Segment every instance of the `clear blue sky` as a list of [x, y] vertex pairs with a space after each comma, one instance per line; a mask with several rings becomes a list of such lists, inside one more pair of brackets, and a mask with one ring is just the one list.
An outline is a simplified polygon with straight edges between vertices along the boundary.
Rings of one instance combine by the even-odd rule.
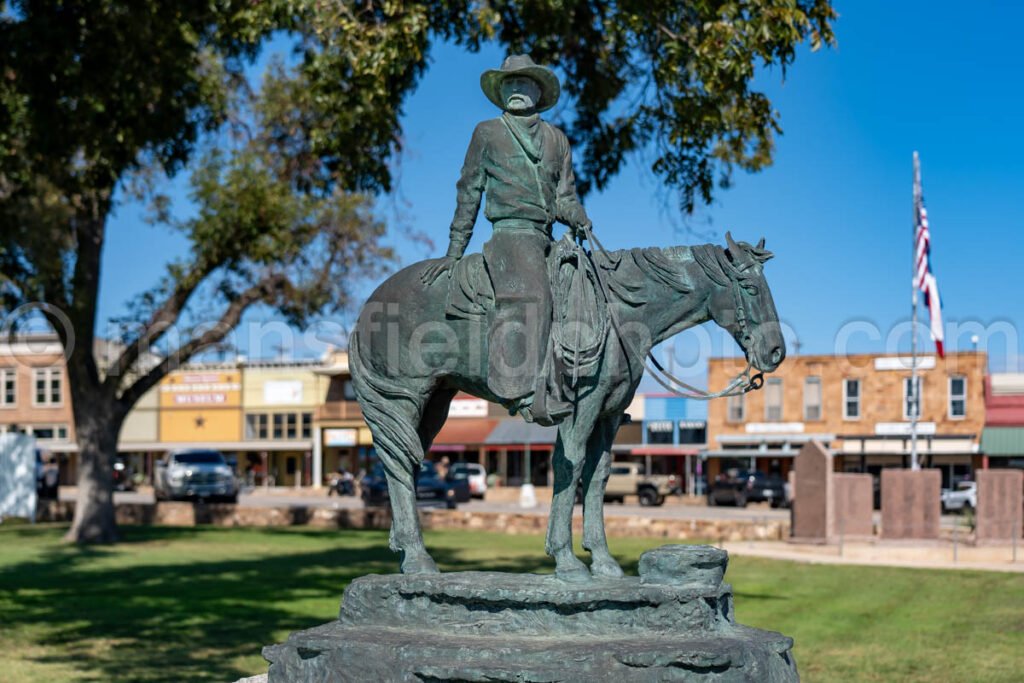
[[[971, 334], [980, 332], [980, 346], [989, 350], [992, 371], [1024, 369], [1024, 345], [1017, 333], [1024, 325], [1020, 277], [1024, 221], [1020, 204], [1024, 185], [1024, 142], [1019, 125], [1024, 104], [1019, 28], [1024, 22], [1024, 4], [986, 0], [977, 2], [849, 0], [836, 3], [838, 48], [816, 52], [803, 49], [783, 82], [779, 71], [762, 73], [759, 81], [780, 113], [785, 134], [778, 140], [775, 164], [760, 174], [736, 176], [734, 186], [688, 222], [704, 239], [680, 229], [682, 221], [639, 160], [634, 160], [604, 193], [586, 198], [585, 205], [605, 245], [611, 248], [721, 240], [725, 230], [751, 242], [764, 235], [777, 257], [766, 268], [780, 315], [800, 341], [802, 353], [909, 350], [909, 333], [897, 334], [910, 315], [911, 204], [911, 154], [919, 149], [933, 238], [933, 264], [943, 297], [945, 321], [966, 331], [946, 341], [949, 349], [969, 349]], [[406, 106], [398, 195], [381, 201], [382, 216], [390, 220], [399, 205], [403, 218], [434, 241], [433, 252], [402, 242], [399, 247], [404, 263], [443, 253], [455, 201], [454, 186], [471, 132], [478, 121], [497, 114], [478, 89], [479, 72], [499, 64], [504, 54], [493, 48], [474, 55], [440, 43], [431, 50], [432, 67]], [[139, 222], [139, 206], [122, 206], [112, 222], [104, 265], [101, 316], [117, 314], [126, 298], [154, 282], [167, 258], [184, 248], [176, 238]], [[683, 335], [676, 343], [676, 365], [686, 376], [702, 376], [708, 355], [734, 354], [736, 344], [711, 331]], [[482, 216], [470, 249], [478, 250], [491, 229]], [[267, 341], [251, 355], [274, 353]], [[255, 324], [270, 319], [260, 311], [248, 319]], [[881, 339], [863, 330], [878, 329]]]

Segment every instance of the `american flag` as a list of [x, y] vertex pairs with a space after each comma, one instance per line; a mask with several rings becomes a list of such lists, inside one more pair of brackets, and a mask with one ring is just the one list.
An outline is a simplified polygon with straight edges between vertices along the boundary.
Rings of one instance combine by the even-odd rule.
[[930, 235], [927, 211], [924, 204], [918, 159], [915, 151], [914, 199], [915, 203], [915, 270], [913, 287], [922, 292], [929, 311], [931, 336], [936, 345], [936, 350], [940, 358], [944, 356], [943, 342], [944, 338], [941, 311], [941, 302], [936, 279], [932, 271], [930, 253]]

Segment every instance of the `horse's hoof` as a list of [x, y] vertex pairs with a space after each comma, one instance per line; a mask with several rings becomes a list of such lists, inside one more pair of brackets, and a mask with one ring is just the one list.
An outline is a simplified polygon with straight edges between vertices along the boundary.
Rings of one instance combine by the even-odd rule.
[[401, 562], [401, 574], [436, 574], [440, 573], [435, 563], [428, 554], [424, 553], [412, 556], [408, 556]]
[[616, 561], [609, 557], [608, 558], [596, 559], [593, 562], [590, 569], [593, 575], [598, 577], [615, 579], [624, 577], [624, 572]]
[[556, 577], [563, 581], [574, 583], [589, 582], [593, 578], [588, 567], [573, 554], [566, 559], [556, 563]]
[[556, 576], [559, 580], [570, 583], [581, 583], [593, 581], [593, 577], [588, 569], [585, 567], [578, 569], [556, 570]]

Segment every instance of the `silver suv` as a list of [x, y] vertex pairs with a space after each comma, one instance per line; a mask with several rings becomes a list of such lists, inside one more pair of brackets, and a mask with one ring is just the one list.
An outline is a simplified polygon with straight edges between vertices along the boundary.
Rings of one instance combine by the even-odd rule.
[[187, 498], [216, 499], [234, 503], [238, 497], [238, 487], [234, 473], [221, 452], [210, 450], [183, 450], [169, 453], [165, 459], [158, 462], [154, 479], [154, 492], [157, 500], [170, 500]]

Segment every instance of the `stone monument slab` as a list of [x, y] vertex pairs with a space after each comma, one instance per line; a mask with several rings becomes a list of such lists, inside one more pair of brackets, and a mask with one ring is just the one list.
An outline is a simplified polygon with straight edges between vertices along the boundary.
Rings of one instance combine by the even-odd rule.
[[795, 479], [794, 496], [792, 504], [792, 535], [794, 539], [825, 543], [832, 535], [833, 523], [833, 511], [830, 501], [834, 498], [833, 487], [832, 456], [822, 444], [811, 441], [802, 447], [794, 462]]
[[882, 538], [892, 540], [927, 540], [938, 539], [939, 535], [941, 508], [940, 496], [941, 484], [941, 472], [936, 469], [909, 470], [901, 469], [883, 469], [881, 476], [882, 520]]
[[866, 538], [873, 536], [873, 503], [871, 474], [834, 473], [833, 456], [820, 442], [809, 442], [803, 446], [796, 458], [792, 472], [794, 478], [792, 511], [791, 540], [798, 542], [830, 543], [849, 537]]
[[873, 487], [872, 475], [856, 473], [834, 473], [835, 533], [845, 538], [867, 538], [873, 536]]
[[999, 469], [990, 469], [976, 471], [977, 485], [976, 535], [977, 541], [1011, 541], [1015, 538], [1020, 541], [1024, 536], [1022, 526], [1022, 511], [1024, 511], [1024, 474], [1021, 470]]

